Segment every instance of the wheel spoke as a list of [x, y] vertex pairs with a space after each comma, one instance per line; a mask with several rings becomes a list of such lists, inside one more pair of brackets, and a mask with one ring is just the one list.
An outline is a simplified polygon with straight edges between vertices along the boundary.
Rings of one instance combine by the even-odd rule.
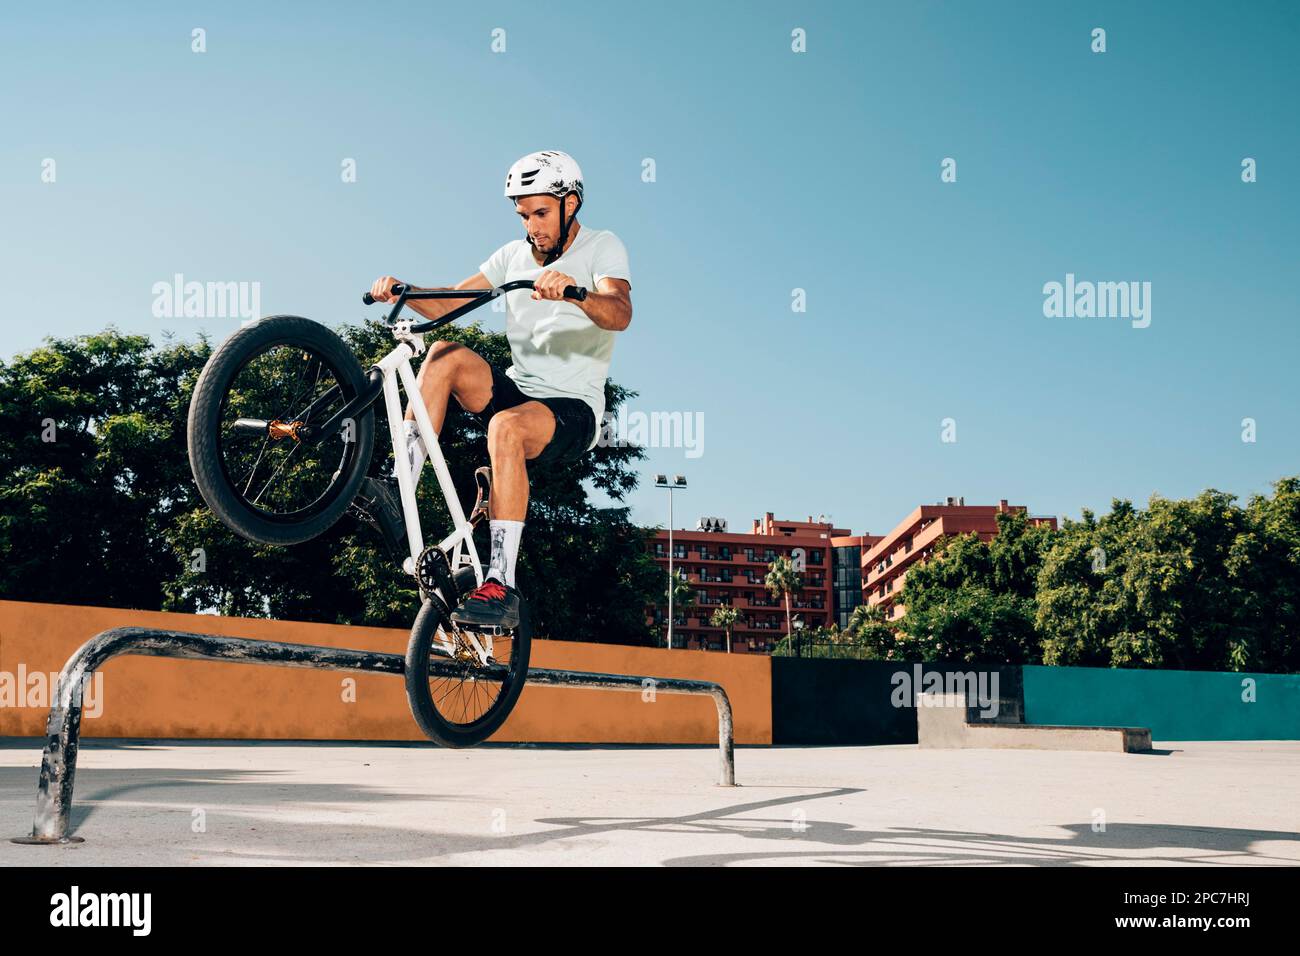
[[[319, 508], [337, 485], [336, 477], [349, 472], [356, 455], [352, 444], [346, 441], [336, 457], [332, 443], [313, 444], [293, 436], [265, 436], [259, 448], [247, 444], [247, 435], [233, 432], [228, 425], [222, 436], [222, 454], [232, 486], [250, 509], [282, 519]], [[317, 351], [301, 345], [276, 343], [249, 359], [231, 383], [223, 407], [224, 423], [243, 417], [305, 425], [323, 420], [348, 400], [339, 375]], [[265, 462], [271, 472], [264, 478], [261, 469]], [[292, 439], [291, 449], [282, 445]]]
[[252, 484], [253, 477], [266, 449], [269, 447], [270, 439], [266, 438], [261, 447], [250, 471], [242, 494], [246, 496]]
[[251, 503], [256, 505], [262, 496], [270, 486], [274, 480], [298, 451], [302, 447], [301, 444], [295, 444], [294, 448], [284, 459], [276, 469]]
[[319, 386], [321, 374], [325, 368], [322, 362], [316, 361], [316, 379], [311, 385], [303, 385], [288, 404], [284, 416], [284, 420], [292, 421], [298, 419], [298, 413], [292, 410], [298, 407], [304, 394], [310, 390], [315, 394], [319, 390], [313, 386]]
[[[466, 726], [486, 717], [516, 677], [510, 670], [513, 659], [512, 637], [507, 635], [496, 639], [498, 643], [504, 643], [511, 652], [502, 660], [497, 658], [496, 663], [507, 669], [507, 674], [500, 678], [483, 673], [474, 673], [481, 669], [477, 663], [469, 665], [463, 673], [455, 677], [438, 677], [430, 679], [430, 696], [435, 709], [451, 724]], [[464, 631], [455, 629], [451, 638], [440, 628], [438, 633], [462, 654], [476, 654]]]

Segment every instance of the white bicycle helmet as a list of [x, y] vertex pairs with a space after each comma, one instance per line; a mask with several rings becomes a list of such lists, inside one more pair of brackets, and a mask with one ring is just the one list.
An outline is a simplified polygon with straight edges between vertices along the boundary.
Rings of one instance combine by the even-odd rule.
[[531, 153], [515, 162], [508, 171], [504, 192], [505, 197], [512, 202], [527, 195], [552, 195], [560, 200], [560, 233], [558, 241], [542, 265], [548, 265], [560, 256], [567, 242], [570, 219], [565, 216], [564, 198], [571, 193], [576, 193], [578, 201], [574, 217], [584, 201], [584, 187], [581, 169], [572, 157], [561, 151], [546, 150]]

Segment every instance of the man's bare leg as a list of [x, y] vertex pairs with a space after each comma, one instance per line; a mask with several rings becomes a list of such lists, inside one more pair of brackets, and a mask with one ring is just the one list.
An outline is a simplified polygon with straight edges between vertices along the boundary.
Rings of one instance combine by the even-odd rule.
[[501, 582], [507, 590], [497, 590], [498, 586], [486, 580], [453, 615], [453, 621], [467, 627], [476, 622], [484, 625], [513, 626], [518, 619], [519, 595], [514, 591], [516, 562], [528, 504], [527, 460], [538, 456], [554, 435], [556, 423], [553, 413], [541, 402], [529, 401], [493, 415], [488, 426], [488, 444], [493, 476], [489, 507], [491, 545], [485, 577]]
[[[525, 461], [539, 455], [552, 438], [555, 430], [555, 416], [543, 403], [532, 401], [498, 413], [489, 422], [488, 443], [493, 476], [488, 515], [494, 519], [524, 521], [530, 495]], [[459, 343], [437, 341], [429, 350], [417, 376], [417, 385], [435, 430], [441, 433], [451, 394], [466, 410], [477, 413], [485, 409], [492, 396], [492, 372], [486, 360]], [[408, 409], [405, 420], [414, 421], [413, 413]]]
[[502, 520], [525, 521], [529, 495], [526, 461], [539, 455], [555, 434], [555, 415], [541, 402], [531, 401], [496, 414], [489, 423], [488, 441], [492, 472], [492, 490], [489, 504], [490, 518]]
[[[450, 396], [454, 394], [461, 405], [469, 411], [480, 412], [486, 407], [492, 396], [492, 375], [490, 366], [481, 356], [461, 344], [439, 340], [428, 350], [416, 379], [420, 395], [429, 414], [435, 432], [441, 433], [445, 420]], [[406, 421], [414, 421], [414, 411], [408, 407], [404, 417]]]

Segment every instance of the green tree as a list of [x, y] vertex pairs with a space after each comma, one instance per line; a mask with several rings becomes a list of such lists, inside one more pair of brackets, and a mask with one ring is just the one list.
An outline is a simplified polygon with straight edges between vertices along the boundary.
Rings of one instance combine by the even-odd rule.
[[1081, 522], [1068, 522], [1045, 558], [1039, 580], [1036, 621], [1044, 638], [1044, 661], [1053, 664], [1219, 669], [1296, 670], [1295, 638], [1300, 587], [1300, 495], [1296, 478], [1277, 481], [1273, 499], [1255, 496], [1243, 510], [1228, 493], [1210, 489], [1191, 499], [1173, 500], [1153, 495], [1145, 512], [1135, 510], [1129, 502], [1115, 501], [1110, 514], [1098, 519], [1086, 511]]
[[1052, 533], [1049, 527], [1031, 524], [1024, 513], [1001, 513], [996, 516], [998, 534], [986, 543], [973, 533], [942, 539], [935, 544], [933, 558], [909, 569], [899, 598], [906, 608], [895, 649], [901, 659], [928, 661], [1034, 663], [1041, 659], [1040, 641], [1035, 625], [1035, 601], [1036, 581], [1044, 550]]
[[729, 654], [732, 650], [732, 629], [739, 616], [739, 612], [729, 605], [723, 605], [714, 610], [710, 618], [711, 626], [724, 628], [725, 649]]
[[897, 628], [891, 625], [883, 609], [879, 605], [861, 604], [851, 612], [844, 632], [859, 649], [863, 659], [884, 660], [903, 660], [900, 641], [903, 637]]
[[1128, 553], [1122, 542], [1129, 540], [1131, 527], [1141, 519], [1130, 501], [1115, 499], [1110, 513], [1099, 518], [1089, 509], [1084, 509], [1079, 522], [1067, 519], [1044, 557], [1038, 580], [1035, 621], [1043, 640], [1044, 663], [1107, 666], [1111, 664], [1110, 644], [1118, 630], [1124, 629], [1126, 595], [1122, 583]]
[[145, 336], [124, 335], [111, 328], [98, 334], [53, 340], [0, 366], [0, 518], [0, 596], [25, 600], [159, 609], [164, 599], [163, 583], [177, 566], [166, 539], [168, 529], [197, 499], [185, 455], [185, 423], [190, 389], [208, 354], [208, 343], [184, 344], [167, 339], [156, 349]]
[[1228, 572], [1241, 586], [1241, 616], [1253, 626], [1236, 633], [1229, 647], [1229, 665], [1235, 670], [1294, 673], [1300, 670], [1300, 478], [1290, 477], [1274, 483], [1273, 496], [1253, 495], [1244, 510], [1242, 530], [1233, 543], [1225, 564]]
[[[697, 594], [695, 585], [690, 582], [686, 571], [679, 566], [675, 566], [669, 581], [662, 589], [663, 602], [668, 603], [670, 589], [673, 623], [673, 634], [676, 638], [676, 629], [675, 619], [680, 611], [685, 621], [686, 611], [694, 607], [697, 602]], [[666, 646], [668, 630], [666, 622], [663, 641]]]
[[769, 564], [764, 583], [767, 590], [774, 596], [783, 599], [787, 624], [786, 641], [790, 640], [792, 633], [790, 606], [790, 595], [799, 592], [802, 587], [802, 577], [794, 571], [793, 565], [788, 557], [782, 556]]
[[[0, 476], [0, 544], [7, 556], [0, 569], [0, 594], [6, 598], [406, 627], [418, 609], [418, 591], [375, 540], [348, 518], [312, 542], [289, 548], [261, 548], [230, 533], [205, 508], [193, 484], [186, 453], [186, 419], [192, 387], [211, 350], [208, 342], [151, 344], [147, 336], [125, 336], [110, 328], [99, 334], [54, 340], [0, 367], [0, 457], [9, 465]], [[617, 503], [637, 484], [631, 465], [645, 455], [640, 448], [603, 442], [581, 461], [530, 473], [530, 508], [517, 571], [540, 637], [648, 644], [643, 609], [658, 588], [655, 564], [645, 551], [648, 532], [631, 524], [625, 507], [596, 508], [588, 501], [584, 483], [600, 489]], [[453, 404], [440, 440], [464, 508], [474, 501], [473, 469], [488, 462], [485, 430]], [[426, 338], [461, 341], [493, 363], [509, 364], [507, 339], [475, 324], [446, 326]], [[392, 349], [391, 334], [377, 322], [338, 329], [366, 365]], [[418, 497], [425, 538], [441, 537], [450, 522], [433, 481], [426, 480]], [[387, 423], [379, 403], [374, 474], [391, 468]], [[606, 385], [607, 408], [613, 411], [633, 394], [611, 382]], [[480, 556], [487, 558], [487, 526], [475, 537]]]

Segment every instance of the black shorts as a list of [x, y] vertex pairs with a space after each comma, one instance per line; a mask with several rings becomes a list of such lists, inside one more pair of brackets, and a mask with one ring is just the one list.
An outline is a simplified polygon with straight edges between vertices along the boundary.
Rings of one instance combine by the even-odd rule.
[[486, 431], [490, 419], [498, 412], [518, 406], [529, 401], [537, 401], [546, 405], [555, 416], [556, 426], [551, 440], [536, 457], [528, 460], [530, 464], [555, 464], [579, 459], [585, 455], [596, 434], [595, 415], [590, 405], [581, 399], [544, 397], [536, 398], [524, 394], [513, 380], [496, 367], [491, 365], [493, 383], [492, 396], [487, 406], [475, 415]]

